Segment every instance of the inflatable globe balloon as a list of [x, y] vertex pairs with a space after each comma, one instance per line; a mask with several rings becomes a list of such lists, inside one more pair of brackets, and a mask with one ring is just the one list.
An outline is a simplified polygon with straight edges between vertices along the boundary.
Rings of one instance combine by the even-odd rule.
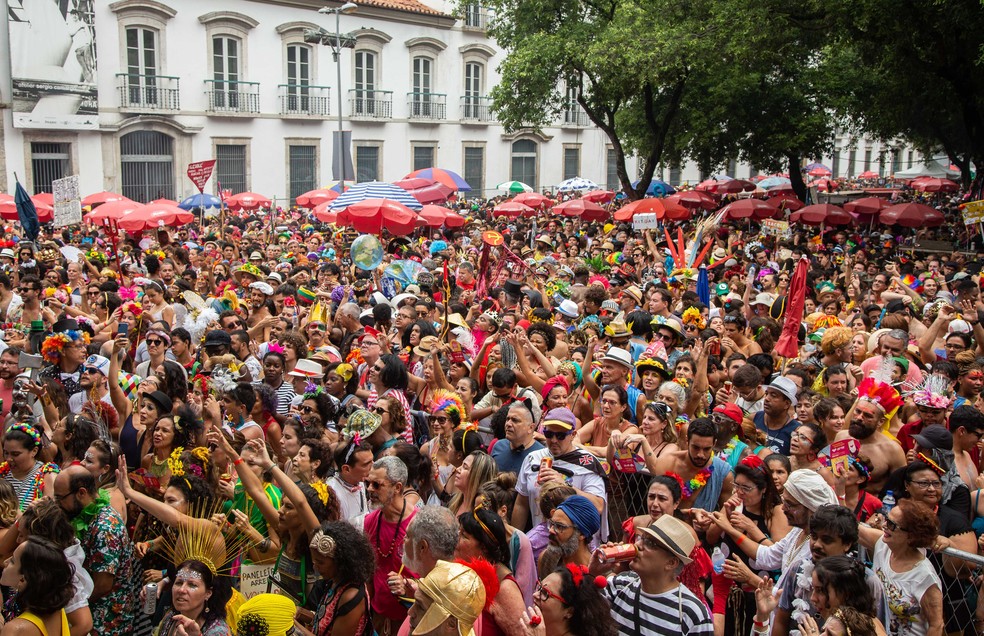
[[384, 254], [383, 247], [379, 240], [373, 235], [363, 234], [354, 240], [351, 246], [351, 258], [356, 267], [366, 271], [370, 271], [374, 270], [381, 264]]

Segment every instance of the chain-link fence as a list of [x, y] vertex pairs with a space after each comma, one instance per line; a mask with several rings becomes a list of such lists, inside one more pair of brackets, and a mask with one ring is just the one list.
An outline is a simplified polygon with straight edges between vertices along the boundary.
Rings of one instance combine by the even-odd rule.
[[945, 623], [944, 630], [946, 635], [978, 636], [975, 621], [977, 606], [984, 582], [984, 557], [977, 554], [951, 548], [947, 548], [938, 554], [934, 554], [930, 557], [940, 576], [943, 586], [943, 611]]

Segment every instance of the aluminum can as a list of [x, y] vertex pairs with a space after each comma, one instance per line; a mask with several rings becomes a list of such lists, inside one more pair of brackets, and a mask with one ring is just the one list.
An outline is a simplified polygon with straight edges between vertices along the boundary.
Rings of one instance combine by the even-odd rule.
[[143, 613], [148, 615], [152, 615], [156, 612], [157, 592], [158, 587], [157, 583], [149, 583], [144, 586], [145, 596], [142, 609]]

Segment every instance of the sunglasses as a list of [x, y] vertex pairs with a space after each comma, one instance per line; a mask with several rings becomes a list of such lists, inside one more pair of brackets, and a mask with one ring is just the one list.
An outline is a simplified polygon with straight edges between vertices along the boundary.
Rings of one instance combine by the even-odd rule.
[[84, 369], [84, 373], [87, 374], [98, 374], [102, 372], [99, 369], [95, 368], [88, 367]]
[[909, 532], [906, 528], [901, 527], [898, 523], [890, 519], [886, 518], [885, 521], [885, 525], [888, 530], [895, 532], [900, 530], [904, 532]]
[[164, 341], [160, 339], [146, 339], [145, 341], [148, 346], [156, 346], [164, 344]]
[[41, 288], [27, 287], [20, 287], [19, 286], [18, 291], [23, 293], [24, 292], [37, 291]]
[[386, 414], [388, 412], [385, 408], [377, 406], [372, 410], [376, 413], [382, 415], [382, 414]]
[[556, 432], [554, 431], [545, 430], [543, 433], [544, 437], [548, 440], [556, 439], [557, 440], [562, 440], [571, 434], [571, 431]]
[[433, 424], [434, 423], [446, 424], [450, 419], [446, 416], [436, 416], [432, 415], [427, 418], [429, 423]]

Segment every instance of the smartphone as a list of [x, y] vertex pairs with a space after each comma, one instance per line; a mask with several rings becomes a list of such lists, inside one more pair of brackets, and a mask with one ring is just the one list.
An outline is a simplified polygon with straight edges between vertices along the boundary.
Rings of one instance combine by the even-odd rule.
[[118, 326], [117, 336], [127, 336], [128, 334], [129, 327], [128, 323], [124, 323], [120, 322]]

